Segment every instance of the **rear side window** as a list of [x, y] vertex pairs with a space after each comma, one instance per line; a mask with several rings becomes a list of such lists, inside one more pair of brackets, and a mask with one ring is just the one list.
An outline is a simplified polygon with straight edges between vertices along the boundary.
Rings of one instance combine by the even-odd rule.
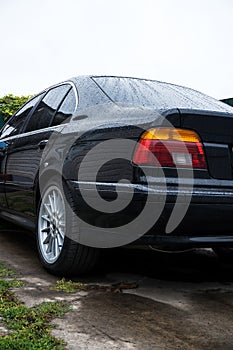
[[26, 132], [28, 132], [45, 128], [49, 127], [51, 124], [54, 116], [58, 108], [64, 97], [69, 90], [70, 89], [70, 85], [66, 84], [67, 85], [61, 85], [50, 90], [49, 90], [45, 96], [39, 104], [33, 114], [30, 118], [26, 127], [25, 133]]
[[71, 89], [65, 98], [55, 116], [52, 123], [52, 126], [58, 125], [62, 123], [68, 122], [68, 118], [72, 116], [73, 112], [75, 111], [76, 103], [76, 99], [75, 94], [73, 88], [71, 88]]
[[42, 96], [42, 94], [39, 95], [32, 99], [21, 108], [7, 123], [3, 128], [2, 130], [1, 137], [4, 137], [13, 136], [19, 133], [23, 126], [27, 118], [32, 110], [36, 105], [38, 103]]

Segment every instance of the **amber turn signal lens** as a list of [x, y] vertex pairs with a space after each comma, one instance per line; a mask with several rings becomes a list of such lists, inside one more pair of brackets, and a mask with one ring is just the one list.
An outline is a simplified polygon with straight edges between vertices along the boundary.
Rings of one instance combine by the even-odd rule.
[[151, 129], [145, 132], [141, 137], [141, 139], [162, 140], [174, 141], [191, 142], [196, 142], [194, 143], [200, 142], [200, 138], [199, 137], [194, 131], [190, 130], [181, 129], [169, 128], [164, 128], [160, 127], [162, 128], [157, 128]]

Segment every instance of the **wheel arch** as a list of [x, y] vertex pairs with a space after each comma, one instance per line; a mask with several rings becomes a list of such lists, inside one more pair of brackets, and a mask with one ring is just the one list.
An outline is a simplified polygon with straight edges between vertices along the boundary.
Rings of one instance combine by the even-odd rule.
[[[53, 169], [48, 169], [50, 170], [46, 170], [43, 174], [39, 175], [39, 173], [36, 178], [35, 185], [35, 195], [34, 200], [35, 212], [37, 212], [39, 204], [41, 197], [41, 190], [42, 186], [46, 185], [47, 181], [46, 180], [55, 176], [56, 176], [60, 177], [61, 175], [60, 173]], [[62, 180], [64, 180], [64, 178], [62, 175]]]

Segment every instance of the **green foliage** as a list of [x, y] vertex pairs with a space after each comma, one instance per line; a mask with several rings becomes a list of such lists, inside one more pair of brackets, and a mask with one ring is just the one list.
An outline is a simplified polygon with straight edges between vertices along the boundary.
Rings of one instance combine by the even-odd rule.
[[76, 292], [76, 291], [84, 288], [84, 285], [80, 282], [74, 282], [70, 280], [67, 280], [63, 278], [62, 279], [57, 281], [55, 285], [51, 289], [58, 291], [60, 291], [68, 293], [72, 293]]
[[9, 94], [1, 98], [0, 99], [0, 113], [3, 117], [4, 120], [8, 119], [11, 116], [32, 96], [15, 96], [11, 94]]
[[14, 278], [15, 276], [15, 272], [11, 269], [0, 262], [0, 278]]
[[[53, 318], [62, 316], [66, 312], [69, 310], [69, 306], [63, 302], [55, 302], [43, 303], [31, 308], [26, 307], [15, 295], [10, 289], [20, 287], [22, 283], [14, 279], [10, 279], [10, 277], [15, 276], [14, 272], [0, 263], [0, 319], [8, 331], [6, 334], [0, 334], [0, 350], [65, 350], [65, 344], [63, 340], [58, 339], [51, 335], [52, 326], [50, 322]], [[2, 278], [7, 278], [6, 280]]]

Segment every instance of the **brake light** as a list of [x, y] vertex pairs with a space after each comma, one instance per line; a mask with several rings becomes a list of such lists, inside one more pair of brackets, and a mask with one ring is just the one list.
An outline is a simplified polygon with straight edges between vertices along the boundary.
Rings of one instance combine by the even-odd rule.
[[160, 128], [151, 129], [143, 133], [137, 145], [133, 158], [133, 162], [138, 165], [158, 166], [167, 167], [174, 167], [193, 168], [206, 169], [206, 164], [205, 155], [202, 143], [198, 135], [194, 131], [190, 130], [160, 127]]

